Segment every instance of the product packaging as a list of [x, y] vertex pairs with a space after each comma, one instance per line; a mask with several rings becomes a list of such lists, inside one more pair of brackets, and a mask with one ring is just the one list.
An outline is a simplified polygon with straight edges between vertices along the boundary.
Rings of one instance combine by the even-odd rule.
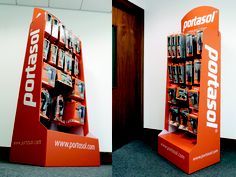
[[195, 59], [194, 62], [194, 84], [200, 84], [200, 80], [201, 66], [201, 60], [197, 59]]
[[59, 70], [57, 70], [57, 81], [61, 83], [70, 87], [72, 87], [72, 78], [68, 75]]
[[63, 124], [65, 123], [63, 119], [64, 110], [65, 106], [64, 100], [62, 95], [57, 96], [54, 100], [54, 105], [53, 103], [55, 111], [54, 121], [58, 124]]
[[65, 119], [65, 124], [68, 126], [74, 126], [83, 125], [85, 120], [85, 106], [83, 105], [79, 102], [73, 100], [69, 102], [66, 102], [65, 107], [65, 112], [63, 118], [64, 121]]
[[65, 46], [68, 50], [69, 48], [69, 31], [66, 27], [65, 29]]
[[65, 31], [65, 26], [64, 25], [60, 23], [59, 26], [59, 44], [62, 46], [64, 46], [66, 42]]
[[40, 116], [46, 119], [49, 119], [49, 114], [50, 114], [49, 110], [49, 106], [51, 101], [50, 95], [47, 89], [46, 88], [42, 88], [41, 91], [41, 97], [40, 112]]
[[171, 37], [172, 43], [171, 41], [172, 45], [171, 44], [172, 52], [172, 58], [176, 58], [177, 54], [176, 56], [177, 52], [177, 48], [176, 43], [177, 45], [177, 39], [176, 35], [172, 34], [174, 35], [171, 35]]
[[180, 121], [179, 116], [179, 107], [175, 106], [170, 106], [169, 113], [169, 121], [170, 119], [169, 124], [176, 126], [179, 126]]
[[188, 129], [189, 132], [195, 134], [197, 134], [198, 120], [198, 116], [195, 114], [189, 114]]
[[59, 28], [59, 23], [57, 19], [55, 18], [53, 18], [52, 23], [52, 36], [54, 40], [58, 40]]
[[188, 130], [188, 121], [189, 109], [187, 108], [180, 108], [180, 124], [179, 129], [186, 130]]
[[179, 100], [183, 101], [187, 101], [188, 97], [188, 89], [186, 88], [177, 87], [176, 99]]
[[68, 47], [69, 49], [73, 49], [73, 44], [74, 46], [72, 36], [72, 31], [70, 30], [68, 30], [68, 34], [67, 32], [68, 36], [67, 37], [68, 43]]
[[194, 53], [194, 36], [191, 34], [187, 34], [186, 37], [186, 56], [188, 57], [192, 57]]
[[173, 64], [172, 67], [172, 73], [173, 79], [173, 83], [178, 83], [178, 67], [177, 69], [178, 64]]
[[176, 104], [176, 93], [177, 85], [172, 85], [168, 87], [168, 102], [171, 103]]
[[49, 50], [50, 46], [50, 41], [46, 39], [44, 39], [44, 43], [43, 54], [43, 59], [46, 61], [48, 57]]
[[172, 58], [172, 42], [171, 44], [172, 40], [171, 36], [167, 36], [167, 41], [168, 47], [167, 45], [168, 54], [168, 58]]
[[77, 57], [75, 55], [75, 57], [72, 64], [73, 64], [72, 70], [73, 72], [73, 76], [78, 77], [79, 75], [79, 62]]
[[64, 69], [65, 73], [69, 74], [70, 76], [72, 72], [72, 56], [69, 52], [65, 52], [65, 62]]
[[42, 83], [47, 87], [52, 88], [56, 87], [55, 86], [56, 70], [57, 69], [52, 66], [44, 62], [43, 64], [42, 75]]
[[197, 49], [197, 55], [201, 55], [202, 51], [202, 46], [203, 42], [202, 41], [203, 31], [197, 31], [196, 37]]
[[199, 87], [193, 87], [192, 89], [188, 91], [189, 104], [189, 108], [190, 108], [195, 111], [198, 111], [199, 107]]
[[185, 75], [186, 83], [188, 85], [192, 85], [193, 83], [193, 62], [191, 61], [186, 61], [185, 70], [186, 77]]
[[52, 15], [47, 13], [46, 17], [45, 32], [47, 38], [51, 35], [52, 27]]
[[50, 51], [49, 60], [48, 58], [48, 63], [50, 63], [52, 65], [56, 66], [57, 62], [57, 58], [58, 48], [55, 44], [51, 44]]
[[77, 100], [84, 100], [85, 89], [85, 85], [84, 82], [76, 78], [74, 78], [73, 81], [73, 90], [71, 96], [70, 94], [70, 98]]
[[59, 51], [58, 55], [58, 59], [57, 64], [58, 68], [59, 68], [63, 69], [65, 60], [65, 54], [64, 50], [60, 49], [58, 49], [58, 53]]
[[177, 37], [177, 58], [182, 59], [186, 57], [186, 53], [185, 55], [186, 51], [186, 46], [185, 35], [183, 34], [178, 34]]
[[173, 80], [172, 66], [172, 64], [168, 64], [168, 69], [169, 81], [172, 82]]
[[179, 63], [177, 67], [178, 75], [178, 82], [181, 84], [185, 83], [185, 74], [184, 69], [185, 71], [185, 67], [184, 63]]
[[74, 35], [72, 35], [73, 47], [73, 53], [81, 54], [80, 53], [80, 41], [78, 37]]

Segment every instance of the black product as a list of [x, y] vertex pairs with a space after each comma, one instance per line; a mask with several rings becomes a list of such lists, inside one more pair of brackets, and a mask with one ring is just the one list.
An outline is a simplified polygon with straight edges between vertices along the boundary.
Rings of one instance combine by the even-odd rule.
[[180, 114], [182, 118], [181, 123], [183, 126], [187, 126], [188, 121], [188, 117], [189, 111], [185, 109], [184, 109], [180, 111]]
[[46, 39], [44, 39], [44, 43], [43, 54], [43, 59], [46, 60], [48, 59], [48, 55], [50, 46], [50, 41]]
[[197, 47], [197, 53], [199, 56], [202, 52], [202, 46], [203, 42], [202, 41], [203, 31], [197, 31], [196, 39]]
[[186, 56], [186, 46], [185, 35], [181, 34], [177, 35], [177, 58], [185, 58]]
[[171, 44], [172, 52], [172, 58], [176, 58], [176, 53], [177, 55], [176, 48], [177, 48], [176, 43], [176, 35], [172, 35], [171, 38], [171, 42], [172, 46]]
[[50, 113], [49, 110], [49, 106], [51, 102], [51, 98], [49, 93], [47, 89], [42, 88], [41, 95], [41, 102], [40, 115], [45, 118], [48, 118]]
[[168, 89], [168, 101], [171, 103], [176, 103], [176, 88], [170, 87]]
[[201, 61], [199, 60], [194, 60], [194, 84], [200, 84], [200, 80], [201, 66]]
[[178, 83], [178, 77], [177, 64], [173, 65], [172, 66], [172, 73], [173, 81], [174, 83]]
[[175, 106], [174, 106], [170, 108], [170, 120], [174, 122], [179, 122], [179, 108]]
[[187, 89], [178, 87], [177, 92], [177, 97], [176, 97], [178, 100], [187, 101], [188, 95]]
[[172, 82], [173, 80], [172, 67], [171, 63], [170, 65], [169, 63], [168, 68], [169, 81]]
[[172, 53], [171, 40], [171, 36], [168, 36], [167, 39], [168, 47], [167, 45], [168, 53], [168, 57], [172, 57]]
[[193, 68], [192, 61], [187, 61], [186, 64], [186, 70], [185, 68], [186, 74], [186, 84], [188, 85], [192, 85], [193, 81]]
[[184, 68], [184, 64], [179, 64], [178, 67], [178, 79], [179, 83], [185, 83], [185, 80], [184, 75], [185, 77]]
[[187, 34], [186, 37], [186, 56], [188, 57], [192, 57], [194, 52], [194, 45], [193, 47], [194, 43], [194, 36], [191, 34]]
[[196, 132], [198, 123], [197, 119], [195, 118], [190, 117], [190, 121], [189, 119], [190, 123], [190, 124], [193, 130], [193, 132]]

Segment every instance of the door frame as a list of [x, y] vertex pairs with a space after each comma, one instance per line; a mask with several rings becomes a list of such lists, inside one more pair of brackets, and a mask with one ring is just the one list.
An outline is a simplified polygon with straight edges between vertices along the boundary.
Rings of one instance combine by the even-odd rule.
[[[127, 0], [112, 0], [112, 6], [118, 8], [131, 14], [135, 14], [135, 15], [140, 21], [141, 26], [141, 30], [140, 49], [141, 47], [140, 54], [141, 59], [140, 68], [140, 86], [139, 84], [140, 90], [140, 102], [141, 100], [140, 107], [140, 114], [141, 124], [142, 129], [140, 133], [139, 131], [139, 136], [142, 136], [143, 134], [144, 126], [143, 105], [144, 107], [143, 100], [144, 94], [143, 96], [144, 90], [144, 9], [143, 9], [132, 3]], [[116, 89], [116, 87], [115, 87], [111, 89]], [[113, 26], [113, 23], [112, 24]]]

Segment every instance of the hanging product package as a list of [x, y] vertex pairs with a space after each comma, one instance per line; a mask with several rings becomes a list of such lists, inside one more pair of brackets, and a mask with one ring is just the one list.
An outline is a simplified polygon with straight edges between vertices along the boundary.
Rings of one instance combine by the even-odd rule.
[[185, 49], [186, 51], [186, 46], [185, 35], [183, 34], [178, 34], [177, 37], [177, 58], [182, 59], [186, 57], [185, 52], [186, 54]]
[[193, 81], [193, 62], [191, 61], [186, 61], [185, 70], [186, 77], [185, 75], [186, 83], [188, 85], [192, 85]]
[[178, 80], [180, 84], [181, 84], [185, 83], [185, 67], [184, 63], [179, 63], [177, 67], [178, 75]]
[[197, 59], [195, 59], [194, 62], [194, 84], [200, 84], [200, 80], [201, 66], [201, 60]]

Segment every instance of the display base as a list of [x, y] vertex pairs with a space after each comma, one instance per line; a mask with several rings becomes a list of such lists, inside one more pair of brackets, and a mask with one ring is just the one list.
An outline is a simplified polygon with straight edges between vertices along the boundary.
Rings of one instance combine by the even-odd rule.
[[13, 147], [11, 149], [10, 161], [16, 163], [28, 164], [32, 165], [45, 166], [65, 167], [66, 166], [100, 166], [100, 157], [98, 140], [99, 139], [87, 136], [82, 136], [49, 130], [47, 131], [45, 138], [30, 140], [25, 140], [17, 141], [13, 143]]
[[[206, 167], [216, 163], [220, 161], [220, 158], [218, 154], [213, 155], [211, 159], [212, 160], [205, 160], [202, 164], [201, 161], [205, 159], [199, 159], [193, 160], [194, 155], [194, 151], [197, 146], [196, 147], [197, 140], [195, 136], [184, 132], [184, 131], [169, 132], [165, 130], [159, 134], [158, 139], [158, 153], [162, 156], [170, 161], [186, 173], [190, 174], [199, 170]], [[200, 156], [198, 157], [202, 157], [204, 156]]]

